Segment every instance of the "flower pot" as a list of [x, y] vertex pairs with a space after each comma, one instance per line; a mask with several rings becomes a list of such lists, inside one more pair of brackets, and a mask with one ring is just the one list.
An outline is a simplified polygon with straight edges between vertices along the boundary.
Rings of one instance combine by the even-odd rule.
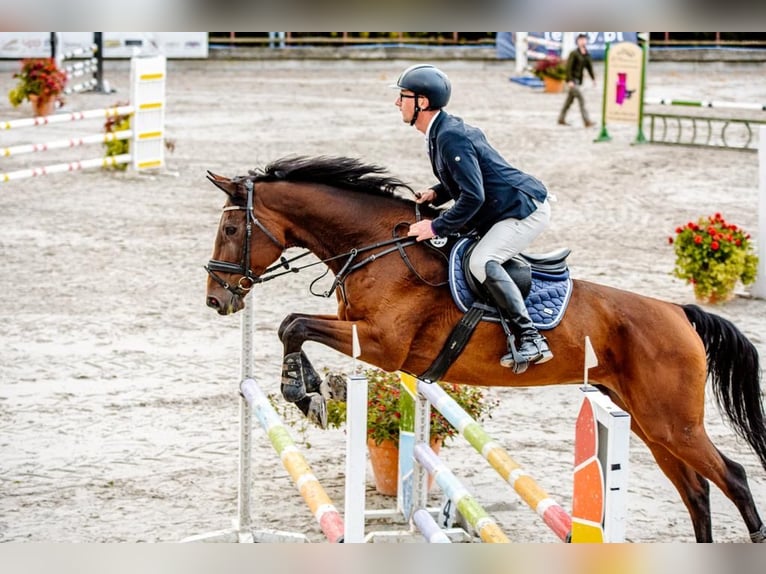
[[50, 115], [54, 112], [55, 106], [55, 98], [44, 98], [34, 94], [30, 94], [28, 97], [32, 105], [34, 114], [36, 117]]
[[695, 293], [695, 297], [698, 302], [703, 304], [712, 305], [716, 305], [726, 303], [734, 298], [734, 293], [733, 289], [725, 293], [713, 293], [708, 296], [703, 296]]
[[[384, 440], [378, 446], [373, 439], [368, 439], [367, 444], [375, 482], [376, 490], [379, 494], [390, 496], [396, 496], [398, 488], [398, 476], [399, 450], [397, 445], [392, 440]], [[438, 454], [442, 443], [441, 439], [431, 439], [430, 444], [431, 448]], [[433, 485], [433, 477], [429, 477], [428, 487], [429, 491]]]
[[544, 92], [551, 93], [560, 93], [563, 89], [564, 85], [564, 81], [560, 79], [554, 78], [547, 76], [543, 76], [544, 88]]

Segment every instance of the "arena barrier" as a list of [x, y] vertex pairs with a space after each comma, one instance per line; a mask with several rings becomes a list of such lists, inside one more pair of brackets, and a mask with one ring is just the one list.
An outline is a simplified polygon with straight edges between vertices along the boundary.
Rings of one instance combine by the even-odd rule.
[[308, 542], [308, 538], [302, 533], [283, 531], [272, 529], [254, 529], [251, 511], [252, 491], [252, 414], [255, 413], [259, 422], [308, 507], [329, 542], [342, 542], [345, 529], [343, 519], [320, 484], [303, 456], [298, 450], [287, 429], [254, 379], [253, 333], [254, 329], [254, 305], [248, 303], [242, 312], [241, 379], [239, 407], [240, 423], [238, 506], [237, 517], [232, 528], [187, 537], [181, 542], [259, 542], [263, 543]]
[[550, 40], [529, 35], [527, 32], [515, 32], [515, 70], [516, 74], [523, 74], [527, 69], [530, 61], [534, 61], [543, 59], [553, 54], [560, 56], [562, 60], [566, 59], [568, 55], [575, 47], [574, 32], [564, 32], [562, 38], [561, 42]]
[[130, 140], [130, 153], [42, 166], [0, 173], [0, 183], [26, 178], [71, 171], [128, 164], [138, 171], [164, 167], [164, 130], [166, 63], [165, 56], [145, 57], [136, 57], [131, 60], [130, 105], [6, 121], [0, 121], [0, 131], [33, 127], [42, 127], [51, 124], [131, 115], [131, 129], [40, 143], [26, 144], [0, 148], [0, 157], [9, 157], [24, 154], [86, 145], [124, 139]]
[[[67, 79], [67, 86], [64, 90], [63, 94], [70, 94], [91, 91], [96, 91], [108, 93], [110, 91], [105, 85], [103, 77], [103, 37], [101, 32], [94, 33], [93, 44], [77, 48], [64, 52], [59, 49], [60, 41], [60, 35], [55, 32], [51, 32], [51, 57], [55, 59], [58, 67], [66, 73]], [[72, 83], [76, 78], [84, 78], [76, 84]]]
[[[748, 151], [757, 151], [754, 136], [754, 130], [758, 126], [766, 124], [766, 117], [762, 119], [722, 117], [673, 113], [648, 112], [644, 109], [644, 116], [648, 122], [648, 142], [657, 144], [678, 145]], [[766, 111], [766, 104], [701, 100], [697, 101], [659, 98], [644, 98], [643, 107], [648, 105], [708, 109], [719, 109], [758, 112]]]

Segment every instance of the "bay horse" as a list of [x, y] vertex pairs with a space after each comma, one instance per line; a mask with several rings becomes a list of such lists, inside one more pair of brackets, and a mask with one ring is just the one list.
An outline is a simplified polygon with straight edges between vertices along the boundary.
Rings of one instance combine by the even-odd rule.
[[[337, 315], [289, 314], [277, 331], [284, 348], [283, 394], [306, 412], [308, 399], [318, 390], [317, 376], [301, 349], [304, 342], [314, 340], [349, 356], [352, 352], [352, 324], [358, 327], [363, 361], [387, 371], [424, 372], [434, 360], [461, 314], [443, 281], [447, 273], [443, 252], [406, 237], [407, 227], [421, 214], [432, 219], [438, 213], [403, 196], [412, 189], [382, 168], [352, 158], [289, 157], [232, 179], [209, 173], [208, 178], [227, 195], [208, 269], [206, 303], [223, 316], [243, 309], [245, 297], [255, 284], [298, 270], [282, 253], [290, 247], [304, 248], [320, 259], [336, 277], [326, 294], [338, 298]], [[750, 444], [766, 470], [766, 421], [761, 397], [759, 360], [756, 348], [730, 321], [691, 305], [679, 305], [583, 280], [576, 279], [565, 319], [547, 334], [555, 359], [516, 375], [498, 363], [506, 348], [506, 339], [498, 323], [480, 322], [464, 351], [442, 378], [455, 383], [486, 386], [537, 386], [581, 383], [585, 335], [589, 336], [600, 363], [591, 372], [592, 381], [632, 417], [632, 431], [646, 443], [659, 466], [676, 487], [689, 512], [697, 541], [712, 541], [709, 490], [710, 480], [736, 505], [754, 542], [766, 542], [766, 527], [759, 515], [742, 466], [723, 455], [712, 443], [704, 427], [704, 394], [709, 375], [716, 401], [736, 432]]]

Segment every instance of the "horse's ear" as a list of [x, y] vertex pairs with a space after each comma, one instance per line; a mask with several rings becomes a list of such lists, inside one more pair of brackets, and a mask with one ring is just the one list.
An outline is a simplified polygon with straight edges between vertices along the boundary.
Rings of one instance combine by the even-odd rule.
[[216, 174], [210, 171], [208, 171], [207, 179], [217, 187], [225, 193], [232, 198], [236, 196], [237, 192], [237, 184], [231, 181], [231, 179]]

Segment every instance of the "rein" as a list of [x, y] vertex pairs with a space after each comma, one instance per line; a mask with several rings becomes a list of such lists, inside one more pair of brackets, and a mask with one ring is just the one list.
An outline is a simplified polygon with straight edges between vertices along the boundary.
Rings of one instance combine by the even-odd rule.
[[[265, 269], [261, 275], [255, 275], [250, 268], [250, 246], [253, 224], [284, 252], [287, 247], [256, 218], [253, 206], [253, 182], [248, 179], [245, 183], [247, 194], [246, 206], [229, 206], [224, 208], [223, 212], [239, 210], [246, 211], [246, 229], [240, 264], [224, 261], [211, 259], [204, 268], [214, 281], [235, 295], [242, 297], [256, 285], [318, 265], [345, 258], [345, 263], [336, 275], [330, 288], [322, 292], [315, 292], [314, 285], [326, 276], [330, 269], [312, 281], [308, 289], [313, 296], [328, 298], [340, 287], [344, 303], [348, 303], [345, 291], [345, 281], [350, 274], [386, 255], [398, 252], [408, 269], [414, 273], [419, 280], [431, 286], [438, 287], [443, 286], [447, 282], [433, 283], [424, 278], [414, 267], [404, 249], [418, 243], [415, 238], [395, 236], [397, 229], [408, 223], [400, 222], [393, 228], [393, 238], [350, 250], [346, 252], [301, 266], [295, 266], [291, 264], [309, 255], [311, 251], [307, 250], [289, 259], [281, 255], [279, 262]], [[242, 276], [236, 285], [232, 285], [224, 280], [218, 273], [238, 274]], [[356, 261], [358, 255], [384, 247], [389, 247], [380, 252], [370, 254], [360, 261]], [[421, 220], [419, 206], [416, 204], [416, 220]]]

